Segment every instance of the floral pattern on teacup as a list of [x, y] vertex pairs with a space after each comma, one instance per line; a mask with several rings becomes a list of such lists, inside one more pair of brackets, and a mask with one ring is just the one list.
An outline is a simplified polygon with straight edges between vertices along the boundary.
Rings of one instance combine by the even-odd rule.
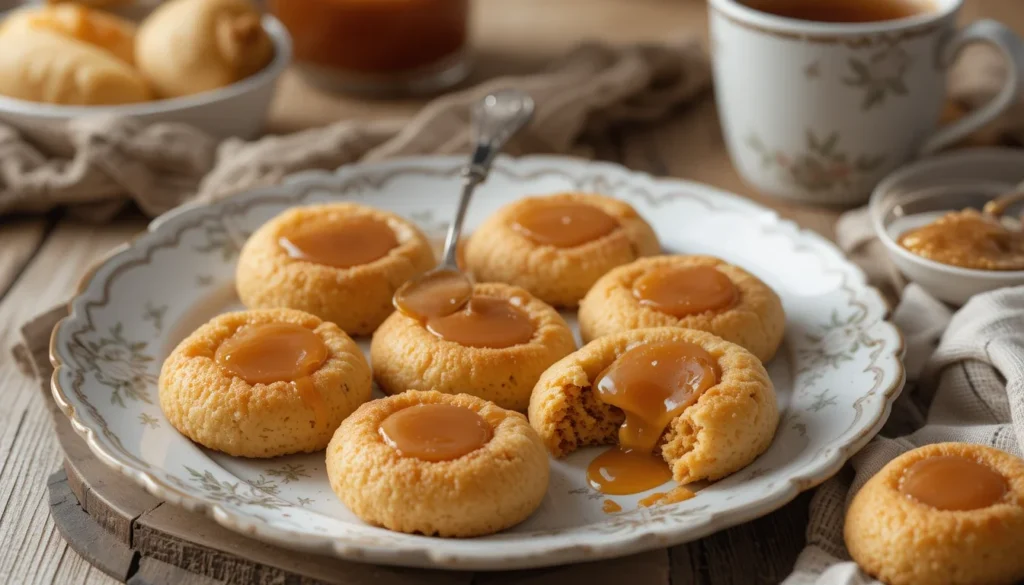
[[864, 93], [861, 108], [865, 111], [884, 104], [888, 96], [908, 96], [908, 90], [904, 78], [911, 65], [912, 61], [908, 53], [897, 45], [878, 51], [864, 58], [850, 57], [847, 62], [850, 71], [840, 79], [847, 86], [861, 89]]
[[863, 175], [879, 169], [886, 159], [885, 155], [878, 154], [872, 155], [863, 154], [851, 155], [839, 146], [840, 137], [838, 132], [833, 132], [820, 139], [813, 131], [809, 130], [805, 134], [806, 147], [801, 152], [789, 153], [782, 150], [766, 146], [757, 134], [750, 132], [746, 144], [760, 156], [763, 168], [775, 168], [787, 182], [811, 192], [821, 192], [839, 188], [846, 188], [863, 179]]

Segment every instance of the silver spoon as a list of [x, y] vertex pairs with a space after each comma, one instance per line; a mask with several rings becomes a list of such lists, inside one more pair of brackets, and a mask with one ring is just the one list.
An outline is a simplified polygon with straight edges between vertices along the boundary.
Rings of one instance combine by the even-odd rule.
[[402, 285], [393, 296], [393, 304], [402, 312], [418, 318], [442, 316], [456, 312], [468, 302], [472, 294], [472, 283], [457, 265], [457, 249], [463, 223], [470, 199], [476, 187], [486, 179], [495, 158], [510, 138], [528, 123], [534, 111], [534, 102], [529, 95], [519, 90], [505, 89], [489, 94], [473, 106], [471, 113], [471, 124], [475, 147], [466, 166], [462, 169], [463, 185], [455, 216], [448, 229], [442, 259], [438, 267]]

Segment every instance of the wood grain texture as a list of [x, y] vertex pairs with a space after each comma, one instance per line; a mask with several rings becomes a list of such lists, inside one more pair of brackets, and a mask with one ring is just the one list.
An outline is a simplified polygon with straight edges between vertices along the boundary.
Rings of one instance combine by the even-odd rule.
[[0, 220], [0, 300], [4, 296], [26, 265], [31, 259], [40, 246], [53, 222], [48, 218], [22, 218], [18, 217]]
[[[0, 365], [0, 390], [3, 394], [4, 409], [0, 409], [0, 529], [0, 583], [55, 583], [59, 572], [62, 582], [113, 581], [109, 578], [94, 575], [88, 565], [74, 561], [75, 553], [67, 548], [50, 518], [45, 486], [47, 478], [60, 464], [62, 456], [52, 431], [47, 403], [41, 399], [37, 382], [23, 375], [7, 352], [16, 340], [20, 324], [30, 317], [66, 300], [75, 290], [81, 276], [93, 261], [143, 227], [142, 219], [137, 218], [102, 227], [63, 220], [52, 232], [0, 302], [0, 351], [5, 353]], [[66, 555], [72, 555], [72, 561], [65, 561]]]

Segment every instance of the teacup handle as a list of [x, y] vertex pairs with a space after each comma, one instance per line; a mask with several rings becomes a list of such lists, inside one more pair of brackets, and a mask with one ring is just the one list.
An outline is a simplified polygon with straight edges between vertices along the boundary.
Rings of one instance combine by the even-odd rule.
[[960, 119], [941, 128], [926, 141], [919, 151], [920, 156], [932, 154], [964, 138], [994, 119], [1014, 104], [1020, 95], [1022, 79], [1024, 75], [1024, 42], [1010, 29], [999, 22], [992, 20], [980, 20], [970, 24], [956, 33], [943, 50], [940, 58], [943, 65], [948, 66], [952, 64], [960, 52], [966, 45], [976, 42], [987, 42], [998, 48], [1008, 62], [1007, 79], [997, 95], [985, 105]]

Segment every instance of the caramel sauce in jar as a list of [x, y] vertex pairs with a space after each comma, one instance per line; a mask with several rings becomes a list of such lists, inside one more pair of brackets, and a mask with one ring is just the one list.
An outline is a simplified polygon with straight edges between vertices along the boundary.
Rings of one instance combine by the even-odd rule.
[[899, 492], [919, 502], [937, 509], [947, 511], [959, 511], [981, 509], [1001, 501], [1008, 490], [1008, 483], [1004, 476], [983, 463], [964, 457], [954, 456], [934, 456], [923, 459], [911, 465], [905, 472], [899, 483]]
[[739, 297], [739, 291], [730, 278], [716, 268], [708, 266], [680, 267], [668, 266], [654, 269], [638, 278], [633, 284], [633, 296], [643, 305], [673, 316], [682, 317], [707, 311], [719, 311], [734, 306]]
[[426, 328], [439, 338], [458, 343], [465, 346], [481, 348], [505, 348], [529, 342], [535, 333], [535, 327], [526, 312], [515, 305], [513, 301], [488, 296], [473, 296], [461, 310], [445, 316], [426, 319]]
[[576, 202], [542, 203], [525, 208], [513, 219], [512, 228], [537, 244], [564, 248], [575, 247], [607, 235], [619, 227], [618, 221], [600, 209], [592, 205]]
[[292, 258], [339, 268], [348, 268], [369, 263], [383, 257], [399, 245], [397, 236], [386, 222], [371, 217], [355, 217], [332, 221], [323, 221], [313, 220], [296, 227], [281, 235], [278, 242], [282, 249]]
[[296, 60], [344, 71], [371, 74], [383, 74], [410, 71], [429, 66], [459, 53], [465, 46], [468, 35], [469, 0], [270, 0], [270, 9], [292, 33]]
[[314, 412], [314, 425], [327, 421], [327, 407], [322, 397], [316, 390], [310, 377], [328, 358], [328, 349], [319, 336], [308, 328], [289, 323], [269, 323], [244, 327], [219, 345], [214, 355], [215, 362], [228, 373], [251, 384], [269, 384], [277, 382], [291, 382], [305, 405]]
[[941, 263], [964, 268], [987, 270], [1024, 270], [1024, 233], [1009, 229], [996, 218], [973, 209], [967, 209], [959, 212], [952, 212], [927, 225], [903, 233], [897, 240], [899, 245], [916, 255]]
[[447, 404], [420, 404], [403, 409], [387, 417], [379, 427], [379, 432], [384, 441], [404, 456], [433, 462], [457, 459], [482, 447], [493, 437], [493, 427], [478, 414], [469, 408]]
[[625, 420], [619, 430], [619, 445], [607, 450], [592, 461], [588, 468], [588, 480], [595, 489], [613, 495], [637, 493], [660, 485], [672, 478], [667, 464], [655, 449], [668, 424], [687, 407], [695, 402], [704, 391], [718, 383], [720, 373], [716, 359], [696, 344], [680, 341], [671, 341], [641, 345], [624, 353], [598, 377], [593, 387], [598, 399], [625, 411]]
[[393, 299], [394, 306], [405, 315], [422, 320], [447, 316], [463, 308], [472, 296], [472, 284], [461, 274], [452, 270], [441, 270], [427, 275], [400, 288], [396, 293]]

